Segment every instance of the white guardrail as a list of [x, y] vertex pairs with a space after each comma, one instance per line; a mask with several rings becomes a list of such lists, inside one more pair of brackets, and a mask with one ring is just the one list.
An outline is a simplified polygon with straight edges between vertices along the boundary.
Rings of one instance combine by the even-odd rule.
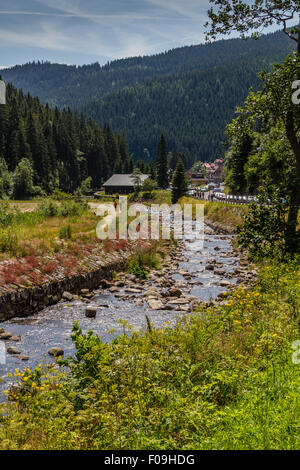
[[223, 193], [213, 193], [213, 201], [217, 201], [226, 203], [231, 204], [249, 204], [254, 202], [258, 202], [255, 196], [248, 196], [246, 195], [242, 196], [227, 195]]
[[257, 202], [257, 198], [255, 196], [247, 195], [227, 195], [222, 192], [213, 192], [212, 190], [208, 191], [197, 191], [189, 190], [188, 194], [197, 198], [197, 199], [201, 199], [211, 201], [215, 201], [222, 202], [230, 204], [248, 204]]

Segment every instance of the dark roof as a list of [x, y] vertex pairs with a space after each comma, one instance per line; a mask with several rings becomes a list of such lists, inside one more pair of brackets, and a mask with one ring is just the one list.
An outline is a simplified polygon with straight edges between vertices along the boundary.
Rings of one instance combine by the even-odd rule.
[[[134, 182], [132, 178], [131, 179], [131, 174], [115, 174], [108, 179], [103, 185], [104, 187], [107, 186], [116, 186], [125, 187], [127, 186], [132, 187], [134, 186]], [[146, 174], [141, 174], [140, 178], [142, 184], [150, 175]]]

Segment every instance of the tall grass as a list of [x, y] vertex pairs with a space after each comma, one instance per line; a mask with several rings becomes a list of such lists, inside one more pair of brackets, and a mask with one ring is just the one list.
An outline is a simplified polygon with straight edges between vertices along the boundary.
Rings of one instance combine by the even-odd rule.
[[88, 210], [85, 202], [78, 202], [66, 200], [59, 202], [49, 199], [41, 202], [35, 211], [31, 212], [22, 212], [17, 208], [6, 203], [0, 203], [0, 252], [3, 257], [22, 256], [55, 252], [60, 248], [57, 242], [57, 237], [61, 235], [64, 228], [70, 226], [70, 229], [66, 232], [62, 238], [70, 238], [71, 231], [76, 234], [79, 242], [83, 236], [84, 231], [84, 242], [95, 238], [96, 217], [92, 212]]
[[146, 246], [142, 246], [136, 250], [133, 256], [129, 260], [127, 266], [127, 271], [132, 274], [136, 275], [138, 277], [142, 278], [146, 278], [150, 270], [159, 268], [160, 264], [160, 259], [158, 255], [158, 250], [157, 252], [158, 244], [154, 243]]

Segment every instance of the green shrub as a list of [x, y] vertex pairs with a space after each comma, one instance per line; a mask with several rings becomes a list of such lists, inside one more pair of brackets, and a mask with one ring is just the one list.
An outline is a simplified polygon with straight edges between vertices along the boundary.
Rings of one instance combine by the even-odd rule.
[[60, 190], [59, 188], [56, 188], [53, 193], [51, 197], [53, 199], [58, 201], [71, 200], [72, 200], [73, 197], [72, 194], [70, 194]]
[[81, 215], [87, 208], [88, 207], [86, 202], [85, 202], [64, 201], [63, 201], [60, 206], [58, 210], [58, 214], [60, 217], [75, 216]]
[[148, 272], [144, 267], [140, 266], [137, 260], [131, 260], [128, 262], [127, 271], [131, 274], [133, 274], [138, 277], [142, 279], [146, 279], [148, 275]]
[[10, 226], [13, 220], [13, 214], [10, 210], [10, 207], [8, 203], [6, 202], [2, 202], [1, 200], [0, 205], [0, 225], [3, 226]]
[[85, 201], [80, 203], [74, 201], [64, 200], [59, 204], [50, 199], [49, 199], [42, 202], [38, 207], [37, 212], [42, 214], [46, 217], [60, 217], [77, 216], [82, 215], [85, 210], [87, 210], [88, 205]]
[[18, 238], [16, 234], [9, 230], [9, 231], [4, 232], [0, 232], [0, 252], [3, 253], [17, 254], [19, 250], [19, 245]]
[[138, 277], [142, 278], [146, 278], [149, 270], [159, 268], [160, 262], [159, 264], [159, 259], [157, 255], [157, 246], [153, 245], [150, 249], [145, 249], [141, 248], [137, 250], [133, 257], [129, 261], [127, 267], [128, 272], [134, 274]]
[[154, 193], [153, 191], [145, 191], [141, 193], [142, 200], [143, 199], [153, 199]]
[[38, 206], [37, 211], [38, 212], [42, 214], [46, 217], [54, 217], [58, 215], [59, 209], [58, 205], [54, 202], [51, 200], [45, 200]]
[[66, 226], [61, 227], [59, 231], [59, 238], [62, 239], [71, 239], [72, 234], [72, 230], [70, 225], [66, 225]]

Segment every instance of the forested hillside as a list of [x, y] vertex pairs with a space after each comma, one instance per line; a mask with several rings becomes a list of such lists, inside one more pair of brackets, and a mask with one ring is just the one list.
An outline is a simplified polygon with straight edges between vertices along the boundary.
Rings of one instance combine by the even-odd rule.
[[251, 60], [256, 59], [257, 55], [264, 57], [267, 62], [271, 62], [282, 59], [291, 51], [293, 46], [286, 36], [281, 32], [262, 36], [258, 41], [251, 40], [245, 41], [239, 39], [223, 40], [210, 44], [178, 48], [157, 55], [131, 58], [113, 61], [101, 67], [98, 63], [78, 67], [60, 64], [53, 64], [46, 62], [31, 63], [14, 67], [1, 72], [5, 81], [11, 82], [17, 87], [40, 98], [44, 103], [48, 102], [52, 106], [78, 108], [90, 101], [101, 98], [108, 93], [118, 90], [126, 86], [131, 86], [139, 84], [151, 79], [167, 75], [179, 74], [195, 70], [206, 70], [222, 65], [230, 64], [240, 59]]
[[[0, 197], [10, 196], [15, 191], [14, 197], [19, 197], [25, 195], [18, 183], [27, 185], [27, 196], [45, 192], [50, 193], [57, 187], [71, 193], [77, 188], [86, 177], [92, 176], [92, 186], [96, 188], [100, 187], [102, 181], [107, 178], [114, 172], [122, 173], [132, 171], [132, 161], [129, 155], [128, 146], [124, 135], [115, 136], [107, 125], [102, 131], [96, 123], [91, 120], [86, 121], [84, 117], [75, 115], [68, 107], [60, 111], [41, 104], [38, 98], [33, 98], [30, 94], [26, 95], [9, 84], [7, 90], [7, 105], [0, 107]], [[29, 184], [32, 179], [32, 189]]]
[[208, 161], [224, 155], [225, 128], [234, 116], [235, 107], [242, 104], [252, 86], [256, 89], [259, 84], [258, 73], [271, 65], [265, 59], [243, 60], [232, 63], [230, 67], [226, 66], [218, 67], [208, 71], [196, 71], [150, 81], [143, 85], [128, 87], [107, 96], [101, 100], [89, 104], [82, 108], [84, 114], [93, 118], [102, 126], [106, 121], [117, 133], [124, 129], [130, 143], [130, 149], [135, 159], [154, 160], [157, 149], [157, 139], [161, 131], [166, 137], [169, 151], [174, 149], [184, 154], [189, 167], [197, 160]]
[[175, 149], [184, 155], [189, 166], [196, 160], [211, 160], [224, 155], [225, 148], [222, 144], [226, 125], [233, 118], [235, 107], [243, 102], [248, 93], [250, 86], [258, 87], [257, 73], [263, 69], [269, 69], [273, 63], [282, 61], [287, 54], [293, 50], [293, 44], [281, 31], [261, 37], [258, 41], [236, 39], [221, 41], [208, 45], [184, 47], [154, 56], [133, 58], [115, 61], [102, 67], [98, 64], [80, 67], [46, 63], [34, 63], [16, 67], [3, 71], [4, 79], [37, 96], [51, 107], [55, 105], [59, 107], [70, 106], [75, 110], [80, 111], [88, 118], [92, 118], [102, 127], [107, 122], [113, 131], [119, 133], [125, 132], [128, 137], [131, 152], [135, 160], [155, 161], [158, 141], [161, 133], [165, 135], [169, 150]]

